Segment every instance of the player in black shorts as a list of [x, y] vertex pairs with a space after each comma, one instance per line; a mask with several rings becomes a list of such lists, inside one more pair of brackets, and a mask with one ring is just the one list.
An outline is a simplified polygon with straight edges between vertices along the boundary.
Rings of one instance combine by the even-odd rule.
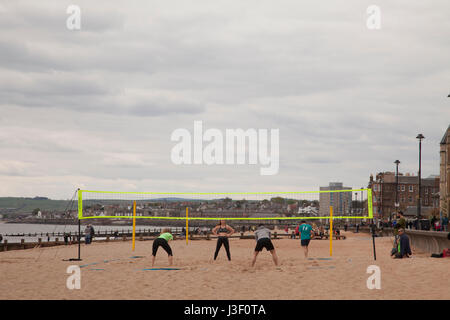
[[270, 238], [271, 233], [269, 229], [265, 228], [264, 225], [260, 224], [258, 228], [255, 232], [255, 238], [257, 242], [254, 253], [254, 256], [252, 262], [252, 268], [255, 264], [257, 256], [262, 250], [264, 248], [272, 254], [272, 257], [274, 262], [277, 267], [278, 265], [278, 257], [277, 257], [275, 249]]
[[173, 235], [170, 232], [170, 228], [164, 228], [162, 232], [159, 237], [154, 240], [152, 247], [152, 266], [153, 268], [156, 256], [159, 247], [161, 247], [166, 251], [168, 255], [169, 265], [170, 267], [173, 263], [173, 254], [170, 246], [168, 243], [169, 241], [174, 239]]
[[312, 237], [314, 237], [314, 232], [312, 226], [306, 223], [306, 221], [302, 221], [302, 223], [299, 227], [299, 229], [301, 240], [301, 246], [304, 250], [304, 255], [306, 259], [308, 255], [308, 246]]

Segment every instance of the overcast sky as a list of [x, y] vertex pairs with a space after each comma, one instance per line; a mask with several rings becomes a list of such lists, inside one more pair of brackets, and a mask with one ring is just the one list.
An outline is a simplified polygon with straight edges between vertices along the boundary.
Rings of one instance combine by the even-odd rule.
[[[120, 191], [189, 192], [242, 192], [316, 190], [334, 180], [355, 188], [366, 187], [371, 173], [396, 169], [394, 161], [399, 158], [401, 172], [418, 172], [418, 132], [426, 137], [422, 145], [423, 176], [439, 173], [439, 142], [450, 123], [450, 40], [450, 1], [377, 1], [219, 0], [39, 1], [2, 0], [0, 6], [0, 196], [46, 196], [57, 199], [69, 199], [76, 188]], [[280, 129], [280, 167], [277, 175], [260, 176], [260, 165], [174, 165], [169, 154], [176, 143], [169, 139], [176, 128], [185, 128], [192, 132], [195, 120], [201, 120], [205, 129]], [[81, 30], [69, 31], [66, 26], [67, 8], [71, 3], [81, 7]], [[381, 30], [369, 30], [366, 25], [368, 6], [374, 4], [381, 8]]]

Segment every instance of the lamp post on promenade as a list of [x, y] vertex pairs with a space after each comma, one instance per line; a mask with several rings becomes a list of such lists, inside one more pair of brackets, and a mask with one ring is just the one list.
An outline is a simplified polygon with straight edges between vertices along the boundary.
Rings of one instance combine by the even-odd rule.
[[399, 209], [397, 208], [399, 208], [398, 191], [398, 178], [399, 180], [398, 173], [398, 167], [400, 163], [399, 159], [394, 162], [396, 165], [396, 182], [395, 201], [395, 205], [397, 212]]
[[422, 134], [418, 134], [416, 138], [419, 140], [419, 160], [418, 185], [418, 195], [417, 214], [417, 220], [418, 218], [417, 224], [417, 228], [420, 229], [419, 222], [421, 215], [421, 140], [425, 138]]
[[[364, 206], [363, 195], [363, 191], [362, 189], [361, 192], [361, 201], [360, 199], [361, 203], [361, 214], [363, 217], [364, 213], [363, 215], [364, 211]], [[365, 188], [363, 187], [361, 187], [361, 189]]]

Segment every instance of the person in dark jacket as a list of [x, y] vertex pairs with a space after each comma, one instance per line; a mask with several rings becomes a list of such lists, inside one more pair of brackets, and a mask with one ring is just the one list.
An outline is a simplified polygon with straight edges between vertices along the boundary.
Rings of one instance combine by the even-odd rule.
[[397, 246], [397, 251], [393, 258], [395, 258], [399, 259], [400, 258], [409, 258], [410, 255], [412, 255], [409, 239], [409, 238], [405, 233], [404, 228], [399, 228], [398, 233], [399, 237]]
[[85, 235], [85, 244], [87, 245], [91, 243], [92, 239], [92, 233], [91, 228], [92, 228], [90, 224], [88, 224], [85, 229], [84, 231]]

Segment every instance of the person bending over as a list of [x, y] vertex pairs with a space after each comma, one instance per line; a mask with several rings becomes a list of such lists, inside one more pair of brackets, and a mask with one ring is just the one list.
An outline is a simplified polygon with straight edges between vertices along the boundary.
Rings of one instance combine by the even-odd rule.
[[256, 259], [258, 255], [262, 250], [264, 248], [272, 254], [272, 257], [274, 262], [277, 267], [278, 265], [278, 257], [277, 257], [275, 249], [270, 238], [271, 234], [270, 230], [265, 227], [263, 226], [265, 225], [260, 224], [258, 228], [255, 232], [255, 239], [257, 242], [254, 252], [254, 254], [252, 262], [252, 267], [255, 265]]
[[173, 235], [170, 232], [170, 228], [164, 228], [161, 233], [160, 236], [153, 241], [152, 254], [152, 268], [154, 265], [155, 259], [158, 248], [161, 246], [167, 253], [168, 254], [169, 266], [171, 266], [173, 262], [173, 256], [171, 248], [168, 243], [170, 241], [174, 239]]

